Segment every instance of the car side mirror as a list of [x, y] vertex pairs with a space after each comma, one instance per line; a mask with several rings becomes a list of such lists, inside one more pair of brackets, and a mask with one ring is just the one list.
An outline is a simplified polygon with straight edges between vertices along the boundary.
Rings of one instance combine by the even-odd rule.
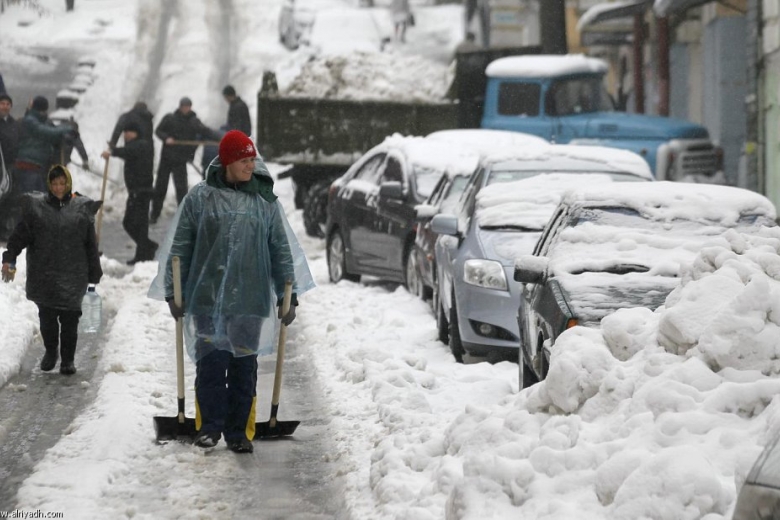
[[403, 191], [403, 185], [399, 182], [394, 181], [390, 181], [381, 184], [379, 188], [379, 200], [388, 200], [401, 201], [406, 200]]
[[438, 212], [437, 207], [432, 205], [426, 204], [419, 204], [415, 206], [415, 218], [418, 220], [428, 220], [433, 218]]
[[435, 233], [445, 235], [458, 236], [458, 222], [456, 216], [449, 214], [436, 214], [431, 221], [431, 230]]
[[549, 258], [545, 257], [529, 255], [524, 255], [516, 259], [514, 273], [514, 280], [521, 283], [536, 284], [545, 282], [548, 274], [549, 262]]

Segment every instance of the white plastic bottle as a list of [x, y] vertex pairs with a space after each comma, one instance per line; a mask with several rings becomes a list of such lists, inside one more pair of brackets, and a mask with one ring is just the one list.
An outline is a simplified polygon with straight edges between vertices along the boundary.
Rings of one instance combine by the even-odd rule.
[[100, 296], [96, 291], [94, 285], [90, 285], [82, 301], [82, 315], [79, 324], [79, 332], [86, 333], [95, 333], [99, 332], [101, 326], [102, 312], [102, 300]]

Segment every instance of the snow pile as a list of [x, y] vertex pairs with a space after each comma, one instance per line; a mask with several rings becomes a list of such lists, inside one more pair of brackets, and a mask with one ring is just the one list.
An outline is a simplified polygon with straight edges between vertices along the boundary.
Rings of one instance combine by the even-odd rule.
[[[17, 273], [13, 283], [0, 283], [0, 338], [0, 388], [4, 387], [8, 380], [19, 372], [23, 356], [38, 330], [37, 306], [26, 299], [25, 285], [26, 281], [26, 255], [22, 254], [17, 259]], [[4, 252], [6, 248], [1, 248], [0, 252]]]
[[401, 54], [356, 52], [357, 53], [315, 57], [302, 66], [299, 74], [283, 91], [286, 96], [357, 100], [380, 99], [390, 101], [406, 101], [431, 102], [442, 101], [452, 80], [451, 69], [447, 66], [420, 56], [406, 56]]
[[[712, 247], [701, 252], [663, 308], [654, 313], [644, 308], [619, 311], [603, 320], [601, 330], [575, 328], [563, 334], [556, 343], [547, 379], [497, 407], [469, 407], [447, 428], [439, 462], [431, 466], [429, 485], [448, 495], [446, 514], [454, 518], [503, 518], [716, 519], [728, 518], [736, 496], [736, 491], [767, 438], [780, 427], [780, 380], [776, 378], [780, 313], [780, 230], [767, 228], [762, 236], [731, 240], [731, 247]], [[411, 460], [414, 448], [398, 446], [394, 457]], [[408, 500], [410, 507], [425, 497], [422, 493]]]

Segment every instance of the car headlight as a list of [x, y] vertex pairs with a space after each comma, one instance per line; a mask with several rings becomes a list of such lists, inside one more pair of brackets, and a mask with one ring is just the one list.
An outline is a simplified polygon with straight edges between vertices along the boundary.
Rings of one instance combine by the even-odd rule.
[[473, 285], [483, 287], [490, 289], [504, 290], [508, 289], [504, 268], [499, 262], [481, 259], [472, 259], [466, 261], [464, 265], [464, 282]]

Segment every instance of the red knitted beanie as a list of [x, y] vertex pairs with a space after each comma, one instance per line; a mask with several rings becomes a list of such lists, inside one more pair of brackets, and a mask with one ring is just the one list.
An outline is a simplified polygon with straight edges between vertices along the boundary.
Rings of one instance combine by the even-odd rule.
[[254, 145], [252, 141], [247, 135], [240, 131], [236, 130], [231, 130], [224, 135], [219, 145], [219, 156], [220, 162], [224, 167], [243, 158], [252, 157], [256, 157], [257, 153]]

